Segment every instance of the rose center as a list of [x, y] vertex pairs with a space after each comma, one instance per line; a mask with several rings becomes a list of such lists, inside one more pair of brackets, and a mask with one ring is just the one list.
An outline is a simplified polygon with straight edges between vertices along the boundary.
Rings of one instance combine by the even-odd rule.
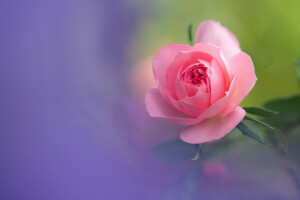
[[204, 83], [206, 83], [207, 79], [207, 68], [202, 64], [196, 64], [186, 68], [182, 73], [180, 77], [181, 80], [186, 83], [195, 85], [196, 86], [200, 86]]

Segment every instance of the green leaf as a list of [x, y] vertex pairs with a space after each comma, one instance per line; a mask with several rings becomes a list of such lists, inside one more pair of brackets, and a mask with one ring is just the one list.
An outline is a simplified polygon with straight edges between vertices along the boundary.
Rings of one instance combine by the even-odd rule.
[[292, 128], [292, 127], [296, 127], [300, 125], [300, 95], [293, 95], [295, 96], [290, 96], [282, 98], [273, 99], [265, 103], [264, 106], [268, 109], [275, 110], [279, 112], [279, 113], [276, 117], [270, 118], [265, 118], [264, 121], [265, 121], [269, 124], [271, 124], [282, 130], [286, 136], [288, 133], [285, 131]]
[[252, 121], [268, 129], [269, 129], [277, 134], [281, 139], [284, 145], [284, 149], [287, 153], [288, 147], [288, 142], [286, 138], [282, 133], [280, 130], [265, 123], [259, 120], [252, 118], [246, 116], [244, 119]]
[[273, 117], [277, 115], [278, 113], [278, 112], [263, 108], [253, 107], [244, 107], [244, 108], [247, 113], [262, 117]]
[[204, 144], [197, 144], [195, 145], [196, 147], [196, 153], [195, 156], [190, 160], [198, 160], [199, 156], [201, 155]]
[[241, 122], [236, 126], [244, 135], [245, 135], [257, 141], [262, 144], [265, 144], [264, 139], [259, 135], [254, 132], [250, 129], [248, 127], [245, 123]]
[[295, 65], [295, 70], [298, 78], [298, 82], [300, 85], [300, 57], [296, 60]]
[[288, 118], [300, 118], [300, 95], [296, 95], [294, 96], [290, 96], [290, 97], [274, 99], [269, 101], [265, 103], [264, 107], [268, 108], [266, 109], [274, 110], [278, 111], [280, 114], [280, 116], [284, 116]]
[[188, 27], [188, 38], [190, 45], [193, 45], [194, 44], [193, 39], [193, 24], [191, 23]]

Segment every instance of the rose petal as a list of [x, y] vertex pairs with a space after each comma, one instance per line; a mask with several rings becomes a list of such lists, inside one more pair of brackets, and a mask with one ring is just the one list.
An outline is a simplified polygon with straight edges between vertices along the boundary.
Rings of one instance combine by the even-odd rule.
[[[210, 90], [210, 88], [208, 89], [209, 86], [206, 85], [205, 87], [198, 87], [192, 84], [188, 83], [183, 83], [186, 89], [188, 97], [191, 97], [196, 95], [197, 94], [204, 93], [208, 93]], [[203, 60], [202, 59], [198, 59], [197, 63], [200, 63], [206, 66], [207, 68], [207, 72], [206, 72], [209, 78], [211, 75], [211, 63]]]
[[184, 101], [188, 102], [189, 103], [194, 105], [199, 106], [206, 108], [210, 106], [211, 104], [210, 105], [211, 99], [211, 94], [209, 93], [202, 93], [198, 94], [194, 96], [185, 98]]
[[212, 56], [218, 63], [224, 72], [225, 77], [226, 79], [226, 83], [231, 81], [232, 80], [232, 76], [231, 69], [229, 66], [228, 62], [224, 57], [222, 49], [219, 47], [213, 44], [205, 43], [198, 43], [194, 45], [190, 51], [197, 51], [206, 53]]
[[223, 114], [225, 115], [232, 111], [235, 107], [239, 105], [241, 102], [248, 94], [254, 86], [257, 80], [257, 78], [255, 74], [253, 63], [250, 57], [250, 56], [245, 53], [241, 52], [234, 56], [230, 64], [233, 73], [236, 79], [236, 83], [234, 89], [233, 87], [233, 92], [232, 97], [229, 104]]
[[[228, 84], [226, 84], [226, 79], [224, 74], [228, 72], [224, 72], [223, 70], [215, 59], [213, 59], [211, 65], [212, 73], [210, 78], [211, 86], [211, 104], [213, 104], [223, 97], [225, 96], [226, 86], [226, 85], [230, 85]], [[229, 89], [228, 87], [227, 89]]]
[[196, 95], [197, 91], [198, 93], [199, 88], [196, 86], [192, 84], [184, 84], [185, 87], [188, 94], [188, 96], [192, 96]]
[[210, 118], [215, 116], [219, 114], [224, 112], [224, 111], [228, 105], [229, 104], [234, 92], [234, 88], [236, 88], [236, 77], [234, 77], [232, 81], [228, 92], [226, 92], [224, 97], [223, 97], [213, 104], [204, 112], [198, 117], [201, 118]]
[[182, 131], [180, 137], [182, 140], [188, 143], [195, 144], [210, 142], [212, 142], [219, 139], [223, 137], [233, 129], [244, 117], [246, 112], [240, 107], [236, 107], [232, 112], [225, 116], [218, 115], [218, 116], [211, 118], [210, 118], [204, 120], [198, 124], [190, 127]]
[[179, 74], [177, 74], [177, 76], [175, 84], [175, 93], [178, 99], [183, 99], [188, 96], [187, 90], [186, 89], [184, 85], [181, 81], [179, 77]]
[[178, 53], [173, 62], [172, 62], [167, 70], [166, 74], [166, 78], [168, 87], [169, 90], [173, 91], [175, 86], [175, 83], [177, 75], [187, 67], [191, 65], [192, 64], [198, 63], [199, 58], [200, 59], [203, 59], [210, 62], [211, 61], [213, 57], [205, 52], [195, 51], [183, 51], [179, 53]]
[[[207, 43], [196, 43], [191, 49], [190, 51], [197, 51], [205, 53], [216, 59], [220, 59], [219, 56], [220, 47], [217, 46], [213, 44]], [[208, 61], [208, 59], [204, 59], [200, 58], [201, 60]], [[222, 62], [221, 59], [220, 61]]]
[[183, 99], [184, 100], [176, 100], [173, 98], [168, 94], [166, 96], [172, 105], [178, 110], [188, 115], [193, 117], [197, 117], [207, 109], [207, 108], [196, 105], [190, 104], [192, 103], [187, 102]]
[[192, 48], [191, 46], [183, 44], [171, 44], [173, 45], [168, 45], [158, 51], [156, 55], [153, 59], [152, 64], [153, 62], [153, 70], [156, 83], [158, 88], [162, 91], [162, 88], [166, 88], [166, 73], [169, 66], [172, 62], [176, 56], [180, 51], [186, 51]]
[[199, 123], [203, 119], [192, 118], [189, 116], [177, 110], [166, 102], [162, 97], [158, 89], [154, 88], [149, 90], [146, 94], [145, 99], [146, 108], [150, 116], [153, 117], [164, 118], [174, 123], [184, 125], [191, 125]]
[[227, 60], [230, 61], [234, 55], [240, 52], [242, 52], [241, 51], [238, 40], [237, 39], [229, 30], [222, 26], [221, 26], [219, 22], [214, 22], [216, 21], [208, 20], [210, 21], [205, 21], [200, 24], [196, 32], [196, 42], [199, 43], [208, 43], [213, 44], [219, 46], [222, 50]]

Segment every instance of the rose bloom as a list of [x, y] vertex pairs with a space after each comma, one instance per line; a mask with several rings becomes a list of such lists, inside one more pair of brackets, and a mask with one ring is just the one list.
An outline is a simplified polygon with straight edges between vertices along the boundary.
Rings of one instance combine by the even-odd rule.
[[221, 138], [231, 131], [244, 117], [245, 113], [244, 109], [238, 106], [254, 86], [257, 79], [255, 75], [254, 68], [251, 58], [245, 53], [241, 51], [238, 40], [232, 33], [215, 21], [205, 21], [199, 25], [196, 34], [196, 44], [192, 46], [184, 44], [174, 44], [166, 46], [158, 51], [152, 62], [153, 66], [154, 75], [157, 87], [151, 89], [146, 93], [145, 102], [148, 113], [153, 117], [164, 118], [178, 124], [190, 126], [181, 132], [180, 137], [184, 142], [195, 144], [215, 141]]

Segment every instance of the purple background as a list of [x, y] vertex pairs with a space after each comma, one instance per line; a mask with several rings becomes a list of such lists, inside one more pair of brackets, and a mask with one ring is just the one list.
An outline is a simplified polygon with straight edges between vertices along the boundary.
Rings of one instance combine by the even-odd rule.
[[[126, 45], [130, 42], [138, 22], [137, 12], [133, 9], [115, 1], [0, 1], [0, 44], [0, 76], [1, 106], [0, 122], [1, 126], [0, 145], [0, 199], [99, 199], [111, 197], [121, 200], [123, 196], [134, 196], [139, 200], [141, 185], [130, 176], [120, 161], [119, 148], [126, 149], [127, 143], [117, 137], [126, 123], [119, 99], [128, 96], [125, 88], [121, 87], [125, 81], [122, 75], [128, 66], [124, 62], [124, 53]], [[115, 121], [119, 121], [119, 126], [115, 126]]]

